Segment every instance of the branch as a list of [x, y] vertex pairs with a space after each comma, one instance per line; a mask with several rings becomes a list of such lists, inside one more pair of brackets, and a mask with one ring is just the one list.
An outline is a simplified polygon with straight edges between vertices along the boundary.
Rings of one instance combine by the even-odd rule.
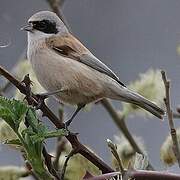
[[129, 170], [125, 172], [125, 176], [122, 178], [121, 174], [118, 172], [109, 173], [98, 176], [86, 178], [83, 179], [86, 180], [101, 180], [113, 178], [118, 177], [115, 179], [132, 180], [178, 180], [180, 179], [180, 175], [166, 172], [152, 171], [143, 170], [139, 170], [129, 169]]
[[152, 171], [140, 170], [132, 170], [128, 172], [127, 173], [127, 177], [124, 179], [126, 180], [130, 178], [132, 179], [139, 180], [179, 180], [180, 178], [180, 176], [176, 174], [165, 172]]
[[[89, 150], [82, 144], [79, 141], [76, 135], [71, 133], [67, 136], [66, 137], [71, 144], [73, 149], [78, 149], [78, 152], [76, 153], [79, 153], [86, 158], [101, 170], [103, 174], [104, 173], [113, 172], [114, 170], [105, 163], [97, 156], [94, 154]], [[27, 96], [28, 95], [26, 86], [24, 85], [15, 78], [7, 71], [1, 66], [0, 67], [0, 75], [4, 76], [7, 79], [15, 86], [20, 90], [20, 92]], [[64, 124], [61, 122], [59, 120], [53, 112], [47, 107], [45, 103], [42, 103], [40, 109], [43, 113], [44, 116], [48, 117], [51, 122], [59, 129], [64, 128]], [[31, 93], [33, 94], [27, 99], [28, 103], [29, 104], [31, 105], [32, 103], [36, 105], [38, 104], [38, 98], [35, 94]]]
[[53, 12], [57, 14], [57, 17], [58, 15], [60, 19], [61, 19], [68, 29], [70, 32], [70, 28], [66, 20], [65, 19], [65, 18], [61, 10], [60, 9], [63, 5], [65, 1], [66, 0], [47, 0], [47, 1]]
[[[59, 159], [61, 155], [61, 153], [65, 150], [65, 146], [67, 142], [67, 141], [68, 140], [63, 137], [58, 137], [57, 140], [56, 147], [56, 151], [55, 158], [53, 162], [54, 167], [57, 171], [59, 168]], [[64, 107], [63, 103], [59, 109], [59, 118], [61, 122], [63, 122], [64, 116], [64, 109], [63, 105]]]
[[[143, 152], [137, 144], [129, 131], [125, 123], [124, 118], [125, 117], [120, 116], [111, 103], [108, 99], [104, 99], [100, 101], [102, 102], [101, 103], [108, 112], [114, 121], [117, 126], [122, 132], [127, 139], [134, 150], [135, 151], [141, 154], [145, 154]], [[149, 161], [148, 169], [153, 170], [154, 170], [154, 169], [150, 163]]]
[[166, 107], [169, 123], [170, 130], [173, 143], [174, 148], [173, 148], [176, 158], [178, 162], [179, 168], [180, 166], [180, 152], [179, 148], [178, 141], [176, 133], [176, 131], [173, 120], [173, 113], [171, 108], [170, 97], [170, 81], [168, 80], [167, 79], [165, 71], [161, 71], [163, 82], [164, 82], [165, 90], [166, 98], [165, 96], [164, 100]]
[[180, 114], [175, 112], [173, 112], [173, 118], [176, 119], [180, 119]]
[[114, 145], [110, 139], [107, 139], [107, 142], [108, 146], [111, 150], [112, 155], [113, 155], [117, 162], [121, 173], [122, 175], [123, 176], [125, 172], [121, 159], [119, 156], [118, 152], [117, 151], [117, 146], [115, 144]]

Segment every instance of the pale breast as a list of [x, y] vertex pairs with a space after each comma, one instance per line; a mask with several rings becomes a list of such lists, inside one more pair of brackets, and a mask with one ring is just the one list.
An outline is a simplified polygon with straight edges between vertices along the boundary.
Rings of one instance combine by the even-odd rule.
[[48, 91], [50, 92], [61, 89], [64, 91], [56, 96], [61, 100], [61, 101], [72, 104], [87, 103], [91, 102], [103, 97], [103, 84], [100, 83], [99, 79], [99, 75], [95, 71], [83, 64], [74, 60], [61, 56], [57, 54], [51, 50], [46, 48], [42, 48], [30, 53], [29, 56], [33, 68], [41, 85]]

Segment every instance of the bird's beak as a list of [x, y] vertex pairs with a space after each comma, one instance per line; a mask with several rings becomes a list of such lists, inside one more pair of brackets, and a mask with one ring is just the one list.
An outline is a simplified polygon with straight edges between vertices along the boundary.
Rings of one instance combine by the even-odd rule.
[[21, 28], [21, 30], [26, 31], [32, 32], [33, 31], [33, 27], [32, 24], [28, 23], [30, 24], [28, 24], [25, 26]]

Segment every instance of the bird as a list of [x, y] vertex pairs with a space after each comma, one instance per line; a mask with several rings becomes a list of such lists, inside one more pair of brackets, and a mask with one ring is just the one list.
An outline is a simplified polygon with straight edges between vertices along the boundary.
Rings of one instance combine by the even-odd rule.
[[73, 119], [84, 106], [89, 103], [98, 101], [105, 98], [122, 101], [136, 105], [144, 109], [162, 120], [165, 111], [152, 102], [139, 94], [127, 88], [124, 83], [122, 83], [116, 74], [106, 65], [102, 62], [71, 33], [60, 18], [53, 12], [47, 11], [39, 11], [30, 17], [27, 25], [21, 29], [28, 32], [28, 41], [27, 56], [30, 62], [40, 84], [51, 94], [62, 103], [73, 105], [77, 105], [77, 109], [66, 123], [68, 127]]

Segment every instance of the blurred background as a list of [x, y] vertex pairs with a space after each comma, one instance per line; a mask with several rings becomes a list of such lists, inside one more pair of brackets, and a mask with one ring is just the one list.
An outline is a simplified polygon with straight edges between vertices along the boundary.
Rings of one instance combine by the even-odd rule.
[[[137, 79], [139, 74], [146, 72], [149, 68], [166, 70], [168, 76], [171, 80], [171, 89], [172, 105], [174, 110], [180, 102], [179, 89], [180, 91], [180, 58], [176, 53], [177, 46], [180, 42], [180, 25], [179, 21], [180, 13], [180, 1], [174, 0], [171, 1], [167, 0], [134, 0], [110, 0], [66, 0], [62, 9], [68, 23], [73, 33], [102, 61], [112, 68], [124, 83], [128, 85], [132, 81]], [[0, 64], [10, 70], [21, 56], [27, 45], [27, 40], [26, 33], [20, 31], [20, 27], [27, 23], [27, 19], [36, 12], [42, 10], [51, 10], [45, 0], [5, 0], [7, 1], [0, 0], [0, 46], [10, 42], [9, 46], [5, 48], [0, 48]], [[106, 143], [107, 138], [113, 139], [114, 135], [118, 135], [121, 133], [115, 125], [108, 114], [100, 104], [92, 107], [90, 111], [82, 111], [73, 122], [71, 128], [75, 132], [79, 132], [79, 137], [82, 143], [89, 145], [94, 151], [108, 163], [111, 164], [110, 153]], [[160, 161], [159, 151], [162, 144], [169, 132], [167, 120], [161, 122], [156, 118], [134, 116], [126, 121], [129, 129], [132, 134], [142, 137], [151, 161], [154, 166], [158, 169], [163, 169], [165, 168]], [[0, 165], [23, 165], [23, 160], [20, 154], [4, 145], [0, 145]], [[50, 106], [57, 114], [57, 102], [51, 100]], [[71, 107], [66, 107], [66, 118], [68, 118], [74, 109]], [[54, 142], [50, 141], [47, 146], [49, 150], [54, 149]], [[121, 103], [113, 102], [117, 109], [121, 108]], [[177, 128], [180, 124], [179, 119], [175, 121]], [[176, 165], [171, 169], [176, 172]]]

